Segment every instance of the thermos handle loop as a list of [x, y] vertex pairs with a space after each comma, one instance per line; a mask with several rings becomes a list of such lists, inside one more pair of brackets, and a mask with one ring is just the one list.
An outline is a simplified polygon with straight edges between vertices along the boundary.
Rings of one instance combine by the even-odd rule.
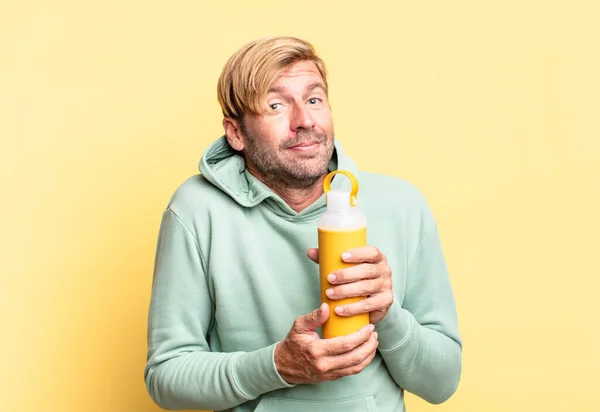
[[356, 197], [358, 192], [359, 186], [357, 178], [350, 172], [346, 170], [336, 170], [329, 173], [326, 177], [323, 184], [325, 193], [326, 193], [331, 189], [330, 185], [333, 178], [335, 174], [342, 174], [346, 176], [350, 180], [352, 187], [350, 201], [351, 206], [356, 206]]

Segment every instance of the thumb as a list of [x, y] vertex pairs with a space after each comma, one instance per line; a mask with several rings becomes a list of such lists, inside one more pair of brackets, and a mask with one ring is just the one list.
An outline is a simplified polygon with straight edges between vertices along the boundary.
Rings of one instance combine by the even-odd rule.
[[309, 248], [307, 252], [307, 255], [313, 262], [318, 264], [319, 262], [319, 249], [317, 248]]
[[298, 333], [304, 333], [313, 332], [320, 326], [326, 322], [330, 314], [329, 307], [326, 303], [322, 303], [320, 307], [307, 314], [301, 316], [296, 319], [294, 326], [294, 330]]

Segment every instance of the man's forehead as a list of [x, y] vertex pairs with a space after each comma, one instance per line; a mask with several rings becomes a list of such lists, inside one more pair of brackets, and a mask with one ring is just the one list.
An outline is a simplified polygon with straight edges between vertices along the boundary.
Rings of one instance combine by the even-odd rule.
[[310, 61], [300, 61], [293, 64], [289, 67], [284, 70], [275, 80], [275, 82], [282, 78], [296, 77], [303, 76], [315, 76], [321, 78], [321, 74], [318, 69], [314, 62]]
[[[317, 79], [313, 82], [307, 83], [307, 84], [304, 88], [305, 90], [310, 91], [319, 88], [325, 90], [325, 87], [322, 81], [318, 79]], [[271, 93], [276, 93], [284, 91], [288, 89], [285, 86], [274, 83], [269, 89], [268, 92]]]
[[312, 68], [295, 68], [287, 70], [278, 76], [273, 82], [269, 88], [269, 92], [281, 92], [288, 88], [284, 85], [289, 80], [305, 77], [306, 81], [304, 87], [306, 89], [311, 90], [319, 87], [325, 89], [325, 86], [321, 75], [316, 67]]

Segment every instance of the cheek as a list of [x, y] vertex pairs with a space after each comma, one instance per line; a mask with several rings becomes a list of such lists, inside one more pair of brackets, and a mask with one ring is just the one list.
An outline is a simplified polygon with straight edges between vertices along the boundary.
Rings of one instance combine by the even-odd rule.
[[282, 117], [278, 118], [271, 118], [264, 121], [260, 126], [260, 132], [262, 143], [267, 145], [275, 149], [277, 149], [282, 142], [287, 138], [290, 130], [289, 128], [289, 124], [286, 119]]
[[331, 113], [328, 109], [318, 113], [315, 117], [316, 122], [321, 129], [327, 132], [332, 132], [333, 130], [333, 122], [332, 118]]
[[279, 142], [282, 130], [285, 130], [285, 127], [279, 119], [266, 119], [259, 124], [256, 125], [257, 134], [260, 138], [260, 142], [267, 145], [272, 146], [276, 146]]
[[279, 147], [286, 138], [288, 136], [289, 130], [284, 123], [275, 119], [264, 120], [256, 129], [257, 133], [257, 143], [272, 152], [276, 152], [279, 151]]

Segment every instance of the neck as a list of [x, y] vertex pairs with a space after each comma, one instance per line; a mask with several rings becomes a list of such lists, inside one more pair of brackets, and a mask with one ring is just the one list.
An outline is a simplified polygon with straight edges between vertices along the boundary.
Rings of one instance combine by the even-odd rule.
[[318, 180], [308, 187], [293, 187], [287, 186], [273, 182], [269, 182], [264, 179], [263, 176], [251, 167], [248, 167], [248, 171], [253, 175], [260, 180], [278, 195], [295, 211], [299, 213], [314, 202], [324, 193], [323, 184], [326, 174], [322, 175]]
[[295, 211], [299, 213], [300, 212], [309, 206], [323, 194], [323, 183], [325, 176], [323, 176], [311, 186], [306, 188], [289, 188], [273, 186], [270, 186], [272, 190], [276, 193]]

